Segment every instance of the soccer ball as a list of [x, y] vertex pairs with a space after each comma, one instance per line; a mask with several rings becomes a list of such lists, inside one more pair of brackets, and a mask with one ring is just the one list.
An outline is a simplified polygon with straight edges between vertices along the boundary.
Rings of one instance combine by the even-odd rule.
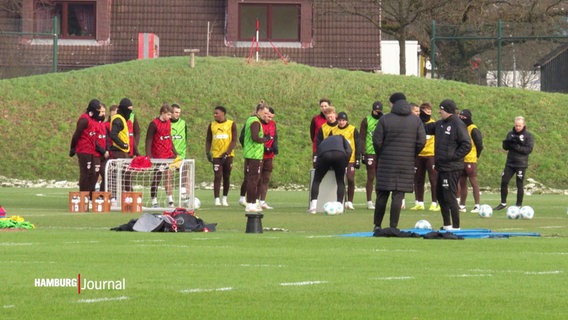
[[523, 206], [520, 210], [520, 217], [523, 219], [532, 219], [534, 216], [534, 210], [532, 207], [528, 206]]
[[479, 211], [479, 216], [483, 218], [489, 218], [492, 216], [493, 210], [491, 206], [487, 204], [484, 204], [480, 206]]
[[326, 202], [323, 207], [324, 214], [329, 215], [335, 215], [343, 213], [343, 205], [339, 202]]
[[337, 214], [342, 214], [344, 211], [344, 205], [340, 202], [336, 202], [337, 210]]
[[510, 206], [509, 208], [508, 206], [507, 212], [506, 214], [508, 219], [519, 219], [520, 215], [520, 208], [517, 206]]
[[415, 225], [415, 229], [428, 230], [432, 230], [432, 227], [428, 220], [420, 220], [418, 221], [417, 221]]
[[196, 210], [200, 208], [201, 206], [201, 201], [196, 197], [194, 197], [194, 209]]
[[336, 215], [337, 213], [337, 207], [336, 202], [326, 202], [323, 207], [324, 214], [329, 215]]

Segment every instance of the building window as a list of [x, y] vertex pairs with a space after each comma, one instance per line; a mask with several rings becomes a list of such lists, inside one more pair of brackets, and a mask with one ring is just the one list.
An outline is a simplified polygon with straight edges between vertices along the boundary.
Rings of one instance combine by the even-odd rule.
[[226, 0], [226, 25], [225, 44], [229, 47], [251, 47], [251, 41], [256, 35], [256, 22], [259, 21], [259, 46], [270, 48], [274, 45], [283, 48], [312, 48], [313, 32], [312, 28], [313, 20], [313, 0]]
[[243, 41], [250, 40], [256, 36], [257, 22], [258, 20], [259, 37], [258, 41], [289, 41], [300, 42], [300, 14], [301, 12], [299, 4], [239, 4], [239, 40]]
[[42, 1], [37, 3], [34, 12], [34, 32], [43, 33], [51, 32], [53, 27], [52, 22], [55, 16], [58, 20], [59, 36], [63, 39], [96, 39], [96, 1], [52, 1], [50, 2]]

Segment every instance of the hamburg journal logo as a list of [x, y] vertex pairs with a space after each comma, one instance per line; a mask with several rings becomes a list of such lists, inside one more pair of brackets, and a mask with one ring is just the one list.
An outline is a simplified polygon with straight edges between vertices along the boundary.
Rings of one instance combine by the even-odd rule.
[[126, 282], [125, 278], [120, 279], [108, 280], [90, 279], [79, 274], [78, 274], [76, 278], [34, 278], [34, 287], [43, 287], [76, 288], [78, 294], [84, 291], [105, 291], [126, 290]]

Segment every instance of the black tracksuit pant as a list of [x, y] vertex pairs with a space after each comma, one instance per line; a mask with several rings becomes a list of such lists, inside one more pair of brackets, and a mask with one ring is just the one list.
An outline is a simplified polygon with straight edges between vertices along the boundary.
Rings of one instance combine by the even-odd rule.
[[459, 180], [462, 170], [455, 170], [453, 171], [444, 171], [438, 172], [436, 187], [436, 192], [441, 211], [444, 226], [452, 225], [453, 228], [460, 228], [460, 219], [459, 206], [456, 198]]

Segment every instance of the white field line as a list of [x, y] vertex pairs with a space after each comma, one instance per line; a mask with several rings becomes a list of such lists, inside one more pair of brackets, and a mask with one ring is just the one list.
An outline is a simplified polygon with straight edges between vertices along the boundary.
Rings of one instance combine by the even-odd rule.
[[392, 276], [388, 277], [383, 277], [371, 278], [371, 280], [408, 280], [415, 279], [415, 277], [413, 276]]
[[[231, 246], [227, 245], [209, 245], [205, 246], [199, 246], [200, 249], [206, 249], [210, 248], [217, 249], [223, 249], [232, 248]], [[193, 247], [192, 245], [191, 247]]]
[[[563, 272], [565, 271], [559, 270], [539, 271], [535, 271], [513, 270], [494, 270], [475, 269], [471, 269], [466, 271], [475, 272], [480, 272], [477, 274], [494, 274], [505, 273], [512, 274], [510, 273], [530, 274], [540, 275], [545, 274], [558, 274]], [[564, 254], [568, 254], [568, 253], [562, 253]]]
[[[168, 248], [194, 248], [194, 246], [188, 245], [165, 244], [164, 244], [138, 244], [135, 246], [140, 247], [149, 247]], [[201, 246], [198, 248], [203, 249], [207, 248], [220, 249], [226, 249], [231, 247], [229, 246], [224, 246], [221, 245], [217, 246]]]
[[54, 264], [58, 262], [52, 261], [45, 261], [37, 260], [31, 261], [5, 260], [0, 260], [0, 264], [43, 264]]
[[0, 242], [0, 246], [29, 246], [34, 244], [32, 243], [24, 243], [8, 242]]
[[198, 293], [217, 292], [230, 291], [234, 289], [231, 287], [224, 287], [222, 288], [207, 289], [203, 288], [186, 289], [179, 291], [182, 293]]
[[450, 275], [447, 277], [491, 277], [498, 273], [518, 273], [526, 275], [555, 275], [563, 273], [563, 270], [536, 271], [532, 271], [510, 270], [469, 270], [475, 272], [480, 272], [482, 273], [466, 274], [462, 274]]
[[43, 197], [60, 198], [61, 196], [62, 195], [68, 195], [65, 193], [52, 193], [48, 194], [38, 193], [39, 194], [35, 194], [35, 196], [39, 197]]
[[310, 285], [325, 284], [329, 282], [327, 281], [304, 281], [300, 282], [294, 282], [284, 283], [280, 283], [281, 286], [305, 286]]
[[371, 251], [376, 252], [398, 252], [407, 253], [418, 252], [418, 250], [410, 249], [393, 249], [395, 250], [387, 249], [374, 249]]
[[454, 278], [461, 277], [491, 277], [494, 275], [490, 274], [459, 274], [457, 275], [449, 275], [449, 277], [456, 277]]
[[525, 275], [553, 275], [560, 274], [564, 271], [556, 270], [551, 270], [553, 271], [549, 271], [531, 272], [524, 272]]
[[279, 265], [261, 264], [240, 264], [241, 267], [268, 267], [272, 268], [273, 267], [278, 268], [282, 268], [287, 266], [283, 265]]
[[14, 305], [3, 305], [3, 307], [4, 309], [13, 308], [16, 306]]
[[192, 247], [188, 245], [183, 245], [165, 244], [139, 244], [138, 247], [158, 247], [163, 248], [167, 247], [168, 248], [188, 248]]
[[86, 299], [82, 299], [77, 301], [77, 303], [94, 303], [112, 301], [119, 301], [128, 299], [129, 298], [125, 296], [121, 296], [119, 297], [111, 298], [103, 297], [105, 298]]
[[[466, 270], [466, 271], [478, 273], [494, 273], [498, 272], [496, 270], [486, 269], [468, 269], [470, 270]], [[506, 271], [509, 272], [511, 271]]]
[[544, 229], [558, 229], [567, 228], [564, 226], [542, 226], [539, 228]]
[[[107, 227], [66, 227], [46, 226], [41, 226], [40, 229], [59, 230], [109, 230], [109, 228]], [[52, 215], [44, 215], [47, 216], [54, 216]]]
[[66, 244], [81, 244], [90, 243], [88, 244], [96, 243], [100, 243], [100, 241], [92, 240], [90, 241], [79, 241], [65, 242], [62, 243]]

